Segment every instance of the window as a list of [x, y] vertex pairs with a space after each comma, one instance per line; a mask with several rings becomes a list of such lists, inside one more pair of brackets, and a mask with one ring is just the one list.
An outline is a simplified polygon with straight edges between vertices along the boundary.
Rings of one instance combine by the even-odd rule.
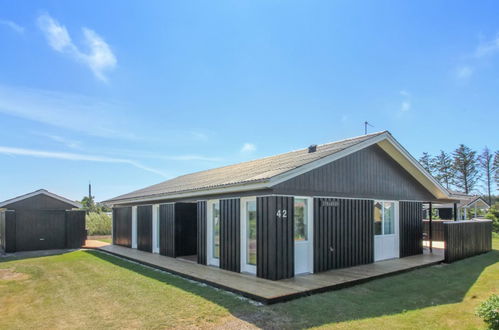
[[246, 231], [247, 238], [246, 242], [247, 246], [246, 252], [247, 250], [246, 260], [247, 264], [252, 265], [256, 265], [257, 258], [256, 243], [257, 245], [256, 234], [257, 236], [256, 229], [257, 218], [256, 213], [256, 201], [247, 201], [246, 204], [246, 226], [247, 224]]
[[295, 199], [294, 208], [294, 237], [295, 241], [308, 241], [308, 220], [307, 199]]
[[376, 201], [374, 205], [374, 225], [375, 235], [390, 235], [395, 233], [395, 202], [384, 202]]
[[213, 229], [212, 233], [213, 237], [213, 258], [218, 259], [219, 259], [220, 255], [220, 214], [219, 203], [216, 203], [212, 204], [212, 221]]

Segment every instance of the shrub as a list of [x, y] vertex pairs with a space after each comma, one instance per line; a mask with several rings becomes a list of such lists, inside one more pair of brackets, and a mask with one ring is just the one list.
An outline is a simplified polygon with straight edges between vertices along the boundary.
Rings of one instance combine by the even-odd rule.
[[487, 300], [482, 303], [477, 309], [476, 314], [483, 319], [485, 323], [487, 323], [489, 329], [495, 329], [495, 330], [499, 329], [499, 295], [494, 294]]
[[111, 235], [112, 225], [112, 218], [105, 213], [91, 212], [86, 215], [86, 225], [88, 232], [88, 236], [97, 235]]
[[491, 207], [488, 212], [485, 216], [485, 218], [492, 220], [493, 224], [493, 231], [497, 233], [499, 233], [499, 203], [497, 203]]

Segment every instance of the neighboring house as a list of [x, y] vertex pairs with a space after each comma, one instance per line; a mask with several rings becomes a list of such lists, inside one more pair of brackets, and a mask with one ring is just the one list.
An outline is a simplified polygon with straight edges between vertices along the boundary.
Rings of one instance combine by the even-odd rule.
[[[486, 213], [490, 206], [481, 196], [477, 195], [468, 195], [464, 193], [455, 191], [449, 190], [450, 195], [453, 199], [458, 200], [457, 207], [457, 220], [468, 220], [473, 218], [477, 218], [480, 213]], [[453, 204], [445, 203], [447, 204], [437, 204], [433, 205], [433, 208], [437, 209], [438, 215], [440, 219], [447, 220], [454, 219], [453, 215], [454, 211]]]
[[76, 208], [81, 208], [81, 204], [42, 189], [36, 191], [1, 202], [0, 209], [4, 209], [0, 214], [0, 248], [6, 252], [53, 249], [74, 248], [81, 246], [85, 237], [85, 211], [69, 211]]
[[312, 273], [423, 253], [422, 236], [423, 203], [432, 202], [448, 203], [454, 201], [447, 191], [387, 132], [385, 131], [303, 149], [242, 163], [185, 175], [108, 200], [113, 207], [113, 243], [171, 257], [184, 257], [200, 263], [236, 272], [250, 273], [263, 278], [275, 280], [292, 277], [297, 274]]

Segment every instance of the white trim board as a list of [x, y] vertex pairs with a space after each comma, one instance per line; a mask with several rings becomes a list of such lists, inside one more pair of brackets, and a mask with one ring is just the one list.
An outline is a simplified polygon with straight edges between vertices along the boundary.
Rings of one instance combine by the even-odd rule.
[[7, 200], [0, 202], [0, 207], [14, 203], [23, 200], [42, 194], [58, 200], [71, 205], [75, 207], [76, 208], [80, 208], [82, 207], [81, 203], [73, 201], [63, 197], [50, 192], [44, 189], [41, 189], [36, 191], [23, 195]]

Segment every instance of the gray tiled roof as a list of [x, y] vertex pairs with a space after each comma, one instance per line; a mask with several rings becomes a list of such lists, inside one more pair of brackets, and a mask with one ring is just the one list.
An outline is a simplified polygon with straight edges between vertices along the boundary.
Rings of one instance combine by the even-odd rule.
[[379, 132], [366, 135], [334, 142], [318, 145], [315, 152], [309, 153], [307, 148], [302, 149], [282, 154], [222, 167], [180, 176], [139, 190], [110, 199], [108, 202], [125, 200], [142, 197], [163, 196], [173, 194], [199, 190], [206, 190], [251, 183], [256, 183], [269, 180], [273, 177], [325, 157], [333, 154], [385, 132]]

